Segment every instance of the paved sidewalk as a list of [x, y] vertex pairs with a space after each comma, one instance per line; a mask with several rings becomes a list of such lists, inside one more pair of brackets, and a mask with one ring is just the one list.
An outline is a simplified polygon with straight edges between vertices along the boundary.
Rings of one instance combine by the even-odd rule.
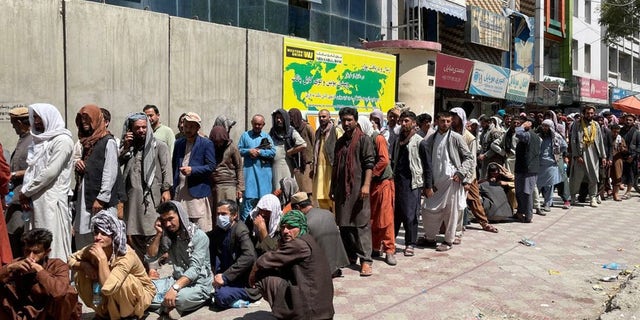
[[[617, 292], [623, 277], [612, 282], [601, 282], [600, 278], [617, 275], [619, 271], [603, 269], [602, 264], [613, 262], [624, 263], [631, 269], [640, 264], [640, 234], [636, 229], [640, 222], [640, 198], [635, 196], [623, 202], [604, 201], [599, 208], [575, 206], [569, 210], [554, 207], [546, 217], [534, 215], [532, 224], [512, 223], [496, 224], [500, 231], [496, 234], [481, 231], [476, 223], [469, 226], [460, 245], [447, 252], [437, 252], [432, 249], [417, 249], [414, 257], [405, 257], [398, 253], [398, 265], [392, 268], [380, 260], [373, 264], [374, 276], [361, 278], [356, 267], [343, 269], [344, 277], [334, 280], [336, 319], [586, 319], [597, 319], [604, 311], [610, 296]], [[182, 319], [272, 319], [267, 302], [261, 301], [260, 305], [242, 309], [232, 309], [216, 313], [204, 307]], [[534, 240], [535, 246], [530, 247], [518, 243], [523, 238]], [[404, 247], [399, 243], [399, 252]], [[158, 318], [153, 314], [149, 319]], [[91, 313], [84, 317], [90, 319]]]

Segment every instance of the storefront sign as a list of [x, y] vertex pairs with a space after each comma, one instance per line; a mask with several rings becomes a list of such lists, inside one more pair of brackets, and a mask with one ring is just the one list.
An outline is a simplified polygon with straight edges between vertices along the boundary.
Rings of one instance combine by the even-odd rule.
[[539, 82], [534, 86], [530, 86], [527, 102], [531, 104], [543, 106], [554, 106], [558, 105], [560, 86], [560, 82], [551, 81], [546, 82]]
[[504, 99], [508, 84], [510, 70], [502, 67], [477, 61], [474, 61], [474, 68], [471, 76], [471, 80], [468, 92], [472, 94], [497, 98]]
[[604, 81], [580, 77], [577, 77], [579, 85], [580, 91], [580, 101], [584, 102], [604, 104], [608, 103], [608, 83]]
[[615, 87], [611, 89], [611, 102], [613, 102], [619, 100], [628, 96], [636, 94], [634, 91], [629, 90], [617, 87]]
[[605, 81], [603, 81], [591, 79], [590, 82], [590, 93], [591, 97], [597, 99], [608, 100], [608, 83]]
[[467, 9], [468, 16], [467, 31], [469, 42], [498, 49], [504, 51], [509, 51], [509, 47], [511, 40], [511, 26], [510, 19], [501, 15], [489, 11], [480, 7], [468, 6]]
[[459, 58], [444, 54], [438, 53], [436, 60], [436, 87], [445, 88], [463, 91], [466, 89], [471, 71], [473, 67], [473, 61], [471, 60]]
[[523, 103], [527, 101], [527, 97], [529, 89], [530, 77], [529, 73], [515, 71], [511, 70], [506, 94], [506, 99], [517, 102], [521, 102]]
[[283, 108], [287, 110], [295, 107], [303, 111], [318, 111], [325, 108], [334, 113], [343, 107], [355, 107], [361, 113], [368, 113], [376, 109], [380, 109], [385, 113], [395, 105], [396, 75], [396, 57], [393, 55], [291, 38], [284, 38], [282, 87], [283, 91]]

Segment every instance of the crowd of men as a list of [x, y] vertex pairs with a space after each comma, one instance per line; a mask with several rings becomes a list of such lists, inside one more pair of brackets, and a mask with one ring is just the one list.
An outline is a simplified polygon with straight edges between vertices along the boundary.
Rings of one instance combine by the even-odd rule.
[[[265, 116], [256, 114], [236, 145], [228, 136], [236, 122], [220, 115], [207, 137], [203, 132], [201, 116], [191, 111], [180, 116], [177, 134], [161, 123], [159, 110], [153, 104], [127, 116], [121, 134], [110, 131], [110, 111], [95, 105], [82, 106], [75, 117], [78, 139], [75, 143], [57, 108], [49, 104], [35, 104], [10, 110], [11, 122], [19, 139], [9, 162], [0, 157], [0, 195], [14, 194], [3, 207], [5, 218], [0, 220], [0, 318], [79, 319], [81, 312], [78, 297], [102, 319], [142, 318], [148, 310], [172, 317], [194, 311], [208, 303], [219, 309], [243, 306], [265, 298], [276, 317], [287, 319], [329, 319], [334, 316], [332, 278], [341, 276], [343, 266], [359, 265], [361, 277], [372, 276], [374, 257], [396, 266], [396, 251], [410, 258], [418, 245], [444, 252], [461, 243], [465, 226], [475, 220], [485, 232], [499, 232], [491, 222], [507, 221], [532, 222], [533, 214], [546, 215], [554, 204], [555, 189], [565, 210], [582, 201], [594, 207], [609, 197], [616, 201], [626, 200], [635, 184], [640, 140], [635, 116], [627, 113], [620, 121], [608, 111], [596, 116], [596, 108], [587, 105], [580, 114], [562, 115], [554, 112], [509, 114], [500, 109], [496, 115], [467, 120], [466, 110], [457, 107], [432, 117], [395, 106], [385, 115], [377, 109], [366, 118], [350, 107], [341, 108], [336, 122], [328, 110], [320, 110], [316, 132], [298, 109], [273, 111], [270, 132], [264, 131]], [[173, 264], [173, 275], [161, 279], [156, 269], [167, 260]], [[401, 225], [405, 233], [401, 251], [395, 248]], [[420, 220], [425, 234], [419, 236]]]

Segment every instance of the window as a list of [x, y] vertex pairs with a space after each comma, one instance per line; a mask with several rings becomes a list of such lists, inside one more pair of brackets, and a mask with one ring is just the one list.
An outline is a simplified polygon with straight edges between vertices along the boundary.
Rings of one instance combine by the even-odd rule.
[[331, 16], [330, 28], [331, 32], [331, 43], [341, 45], [347, 45], [349, 41], [348, 42], [349, 20], [336, 16]]
[[609, 72], [611, 72], [617, 74], [618, 72], [618, 52], [617, 50], [613, 48], [609, 48], [609, 57], [608, 55], [609, 63]]
[[620, 79], [624, 81], [631, 82], [632, 80], [632, 59], [630, 55], [622, 52], [620, 52], [619, 55], [619, 65]]
[[636, 84], [640, 84], [640, 60], [636, 58], [634, 58], [633, 61], [633, 83]]
[[572, 68], [573, 70], [577, 70], [578, 66], [578, 44], [577, 40], [572, 40], [571, 52], [572, 58]]
[[544, 75], [559, 77], [560, 76], [560, 47], [559, 43], [552, 41], [546, 41], [545, 45], [543, 58], [544, 64]]
[[239, 2], [239, 26], [245, 28], [257, 30], [265, 30], [264, 20], [265, 10], [265, 5], [264, 1], [256, 0], [245, 1]]
[[350, 2], [349, 16], [351, 20], [365, 21], [365, 5], [364, 1], [360, 0], [356, 1], [352, 0]]
[[584, 72], [589, 73], [591, 72], [591, 47], [589, 44], [585, 44], [584, 49]]
[[591, 1], [589, 0], [585, 0], [585, 22], [589, 24], [591, 24]]
[[574, 17], [579, 17], [578, 13], [579, 13], [578, 9], [579, 5], [579, 1], [581, 0], [573, 0], [573, 13]]
[[[288, 27], [288, 34], [292, 34], [298, 37], [309, 38], [310, 34], [310, 25], [309, 27], [310, 18], [309, 3], [305, 1], [295, 0], [289, 0]], [[275, 10], [271, 13], [273, 20], [273, 25], [278, 25], [278, 20], [286, 20], [287, 16], [281, 17], [277, 15], [279, 10]], [[286, 12], [287, 6], [285, 3], [280, 12]], [[271, 32], [284, 33], [277, 31], [273, 31]], [[269, 16], [267, 16], [267, 20], [269, 20]]]
[[382, 5], [380, 0], [367, 0], [366, 3], [366, 22], [372, 24], [376, 25], [380, 25], [381, 23], [381, 9]]
[[312, 11], [310, 19], [310, 40], [320, 42], [329, 43], [331, 42], [330, 15], [317, 11]]
[[560, 13], [560, 6], [562, 2], [562, 0], [549, 0], [550, 12], [550, 18], [553, 20], [559, 21], [561, 20]]
[[212, 0], [211, 5], [211, 21], [220, 24], [237, 26], [238, 24], [237, 14], [238, 10], [238, 4], [236, 1], [222, 0]]

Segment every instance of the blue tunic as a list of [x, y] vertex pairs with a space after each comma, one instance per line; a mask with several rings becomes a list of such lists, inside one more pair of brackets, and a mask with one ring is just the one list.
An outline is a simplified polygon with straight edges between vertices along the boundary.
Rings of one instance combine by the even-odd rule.
[[[274, 143], [268, 134], [264, 132], [255, 133], [252, 129], [243, 133], [240, 138], [238, 147], [243, 160], [243, 170], [245, 182], [245, 199], [256, 199], [272, 192], [272, 161], [275, 155]], [[272, 147], [265, 149], [260, 149], [260, 158], [251, 158], [249, 150], [259, 147], [263, 139], [267, 139]]]
[[555, 157], [554, 152], [554, 141], [553, 137], [548, 137], [542, 139], [540, 151], [540, 169], [537, 178], [537, 186], [540, 187], [552, 186], [562, 182], [562, 180]]

